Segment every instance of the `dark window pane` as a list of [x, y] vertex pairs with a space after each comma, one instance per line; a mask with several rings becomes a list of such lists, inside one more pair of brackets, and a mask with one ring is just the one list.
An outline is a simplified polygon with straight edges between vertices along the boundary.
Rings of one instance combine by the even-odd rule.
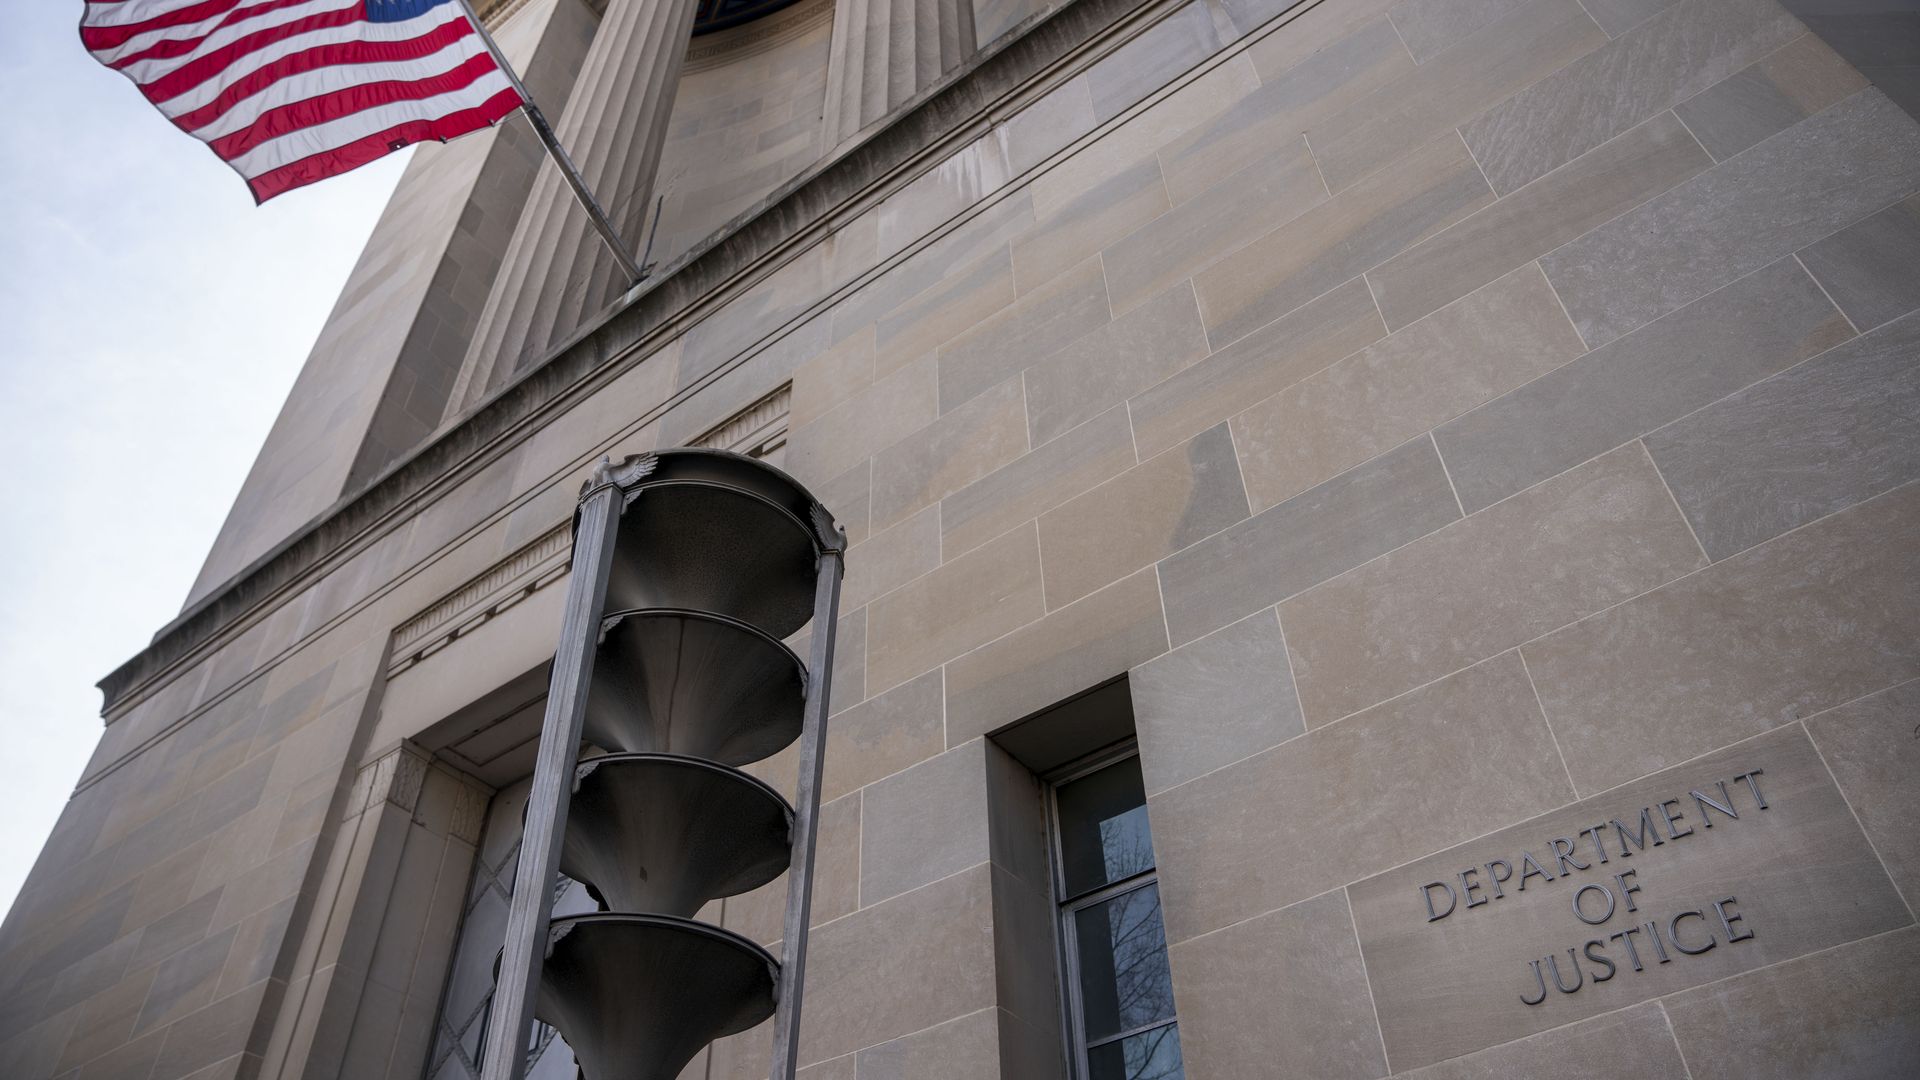
[[1142, 781], [1137, 758], [1129, 758], [1059, 787], [1057, 799], [1065, 898], [1070, 898], [1152, 868], [1154, 863]]
[[1090, 1043], [1174, 1016], [1174, 1008], [1157, 886], [1149, 884], [1074, 913], [1084, 1029]]
[[1183, 1080], [1184, 1076], [1176, 1025], [1170, 1024], [1091, 1049], [1089, 1053], [1090, 1080]]

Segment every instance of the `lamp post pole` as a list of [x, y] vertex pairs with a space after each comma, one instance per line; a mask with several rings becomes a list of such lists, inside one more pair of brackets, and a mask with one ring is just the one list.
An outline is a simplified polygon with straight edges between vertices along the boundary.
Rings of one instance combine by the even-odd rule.
[[825, 737], [845, 542], [844, 532], [816, 525], [817, 539], [826, 544], [819, 558], [812, 633], [810, 638], [807, 692], [800, 743], [793, 843], [783, 935], [783, 954], [776, 994], [775, 1028], [770, 1080], [792, 1080], [798, 1067], [801, 990], [805, 970]]
[[624, 498], [605, 463], [596, 472], [577, 510], [573, 558], [561, 635], [555, 656], [512, 896], [517, 900], [511, 907], [487, 1031], [482, 1080], [524, 1080], [526, 1051], [546, 948], [546, 938], [553, 902], [553, 881], [557, 876], [595, 655], [595, 649]]

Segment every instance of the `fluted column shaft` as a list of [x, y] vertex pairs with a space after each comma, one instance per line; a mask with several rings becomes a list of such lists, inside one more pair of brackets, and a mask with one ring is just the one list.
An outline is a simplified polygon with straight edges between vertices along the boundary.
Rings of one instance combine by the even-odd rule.
[[[654, 182], [698, 0], [610, 0], [556, 132], [638, 259], [641, 255]], [[450, 407], [450, 415], [464, 410], [580, 328], [586, 317], [609, 303], [630, 286], [556, 167], [543, 167], [525, 206], [473, 338]]]
[[830, 52], [824, 147], [830, 149], [896, 109], [970, 56], [976, 47], [972, 0], [838, 0]]

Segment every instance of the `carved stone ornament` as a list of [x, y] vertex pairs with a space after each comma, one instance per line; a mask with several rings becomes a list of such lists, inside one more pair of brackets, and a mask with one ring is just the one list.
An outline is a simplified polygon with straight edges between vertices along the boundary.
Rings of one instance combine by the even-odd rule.
[[467, 784], [460, 784], [457, 790], [453, 807], [448, 820], [447, 832], [450, 837], [470, 845], [478, 845], [483, 831], [490, 798], [486, 793]]
[[830, 512], [820, 503], [816, 501], [811, 506], [812, 524], [822, 551], [844, 553], [847, 543], [845, 531], [836, 524]]
[[623, 621], [628, 618], [630, 613], [622, 611], [603, 618], [595, 644], [604, 644], [607, 636]]
[[615, 486], [625, 489], [642, 482], [658, 468], [658, 456], [651, 451], [625, 457], [617, 466], [609, 457], [603, 457], [588, 480], [583, 483], [580, 495], [582, 501], [593, 491], [603, 486]]
[[391, 678], [411, 669], [554, 582], [564, 580], [571, 564], [572, 532], [564, 525], [551, 529], [445, 595], [396, 628], [388, 674]]
[[348, 805], [347, 819], [376, 806], [383, 801], [411, 814], [423, 787], [429, 761], [419, 750], [402, 743], [386, 754], [362, 766], [356, 775], [353, 793]]
[[602, 757], [594, 757], [580, 762], [576, 767], [571, 791], [577, 794], [581, 785], [592, 773], [598, 769], [603, 762]]
[[571, 920], [556, 918], [549, 923], [546, 950], [546, 956], [550, 958], [554, 948], [561, 941], [574, 929], [576, 924]]

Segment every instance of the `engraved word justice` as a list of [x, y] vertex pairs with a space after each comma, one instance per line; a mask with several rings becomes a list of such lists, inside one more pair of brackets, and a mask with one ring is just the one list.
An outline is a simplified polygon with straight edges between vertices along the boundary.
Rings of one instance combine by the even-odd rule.
[[[1418, 888], [1430, 924], [1507, 898], [1509, 882], [1518, 894], [1535, 881], [1537, 889], [1632, 857], [1634, 853], [1697, 835], [1684, 810], [1689, 799], [1702, 830], [1712, 830], [1714, 813], [1737, 822], [1745, 801], [1748, 814], [1769, 809], [1759, 781], [1765, 770], [1755, 769], [1713, 784], [1713, 794], [1697, 789], [1641, 809], [1632, 827], [1617, 818], [1578, 831], [1577, 836], [1551, 838], [1546, 862], [1524, 849], [1516, 860], [1497, 857]], [[1731, 894], [1705, 908], [1658, 914], [1642, 911], [1643, 884], [1635, 868], [1620, 868], [1618, 872], [1598, 871], [1605, 878], [1581, 883], [1568, 898], [1574, 917], [1588, 926], [1603, 926], [1621, 912], [1634, 914], [1634, 925], [1564, 950], [1569, 962], [1563, 971], [1558, 952], [1531, 961], [1521, 1002], [1534, 1007], [1546, 1000], [1548, 983], [1563, 994], [1577, 993], [1589, 978], [1596, 985], [1619, 975], [1618, 954], [1638, 973], [1649, 963], [1670, 964], [1675, 955], [1692, 956], [1755, 938]]]

